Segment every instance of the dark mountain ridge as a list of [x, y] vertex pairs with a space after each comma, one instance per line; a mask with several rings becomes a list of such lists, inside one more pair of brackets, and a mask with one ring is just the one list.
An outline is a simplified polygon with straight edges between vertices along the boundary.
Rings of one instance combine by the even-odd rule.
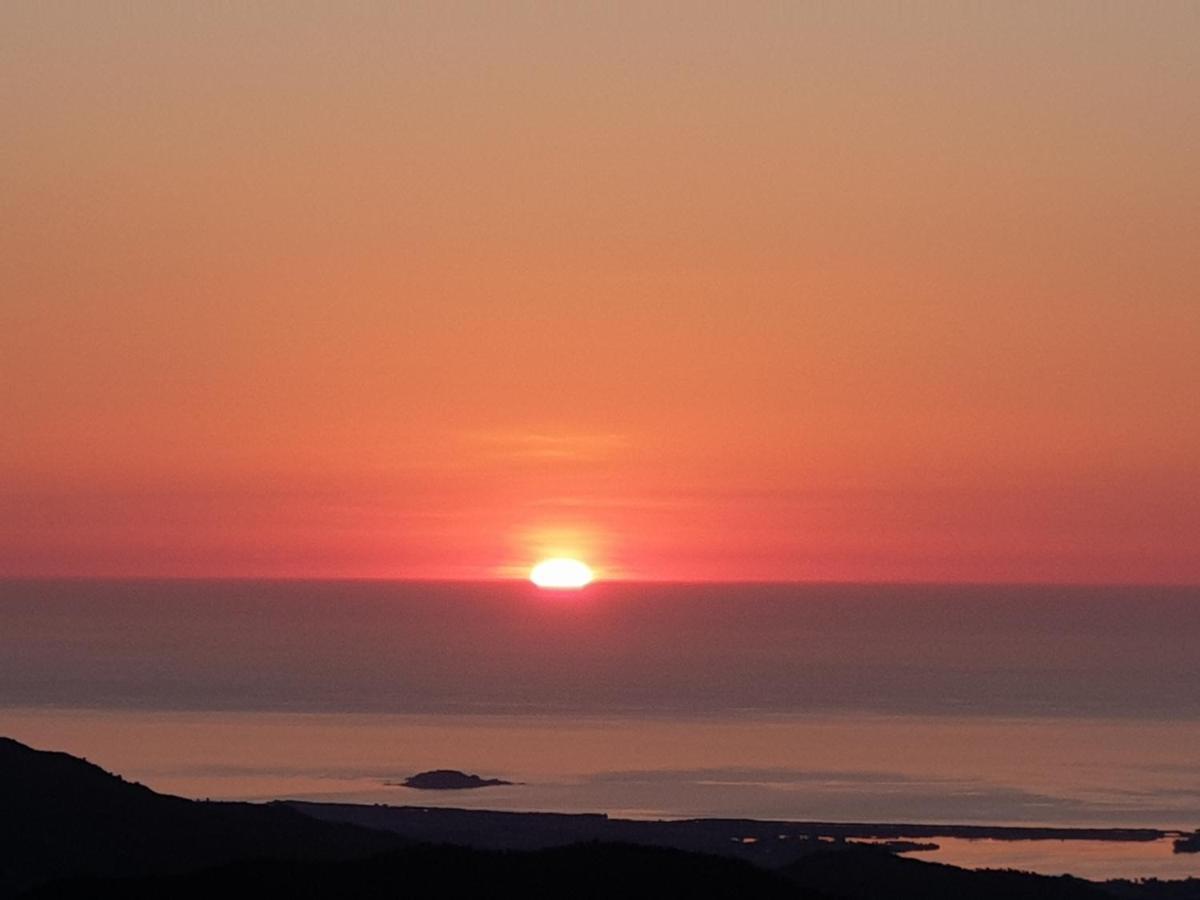
[[321, 822], [289, 808], [273, 805], [196, 801], [160, 794], [65, 753], [38, 751], [10, 739], [0, 737], [0, 897], [55, 877], [80, 875], [107, 876], [178, 872], [249, 858], [302, 859], [341, 859], [393, 849], [404, 842], [397, 836], [342, 823]]

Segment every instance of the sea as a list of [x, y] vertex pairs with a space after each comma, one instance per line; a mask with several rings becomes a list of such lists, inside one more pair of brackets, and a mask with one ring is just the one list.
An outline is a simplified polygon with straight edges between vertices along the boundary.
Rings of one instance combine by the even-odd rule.
[[[0, 580], [0, 733], [39, 748], [67, 751], [160, 791], [201, 799], [283, 799], [602, 813], [633, 818], [730, 817], [854, 822], [1200, 828], [1200, 587], [934, 585], [597, 583], [579, 591], [546, 591], [521, 582], [113, 580]], [[1170, 840], [1136, 843], [940, 839], [921, 859], [1093, 877], [1200, 877], [1200, 855], [1173, 854]], [[409, 774], [447, 767], [515, 783], [472, 791], [417, 791], [398, 785]]]

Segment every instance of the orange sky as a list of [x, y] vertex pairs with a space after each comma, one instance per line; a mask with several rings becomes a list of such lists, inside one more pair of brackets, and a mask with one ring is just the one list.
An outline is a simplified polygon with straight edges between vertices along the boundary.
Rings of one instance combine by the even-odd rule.
[[381, 4], [206, 7], [15, 2], [1, 10], [0, 105], [6, 125], [0, 173], [0, 574], [484, 577], [519, 573], [543, 553], [581, 553], [610, 578], [1200, 582], [1200, 167], [1197, 4], [688, 4]]

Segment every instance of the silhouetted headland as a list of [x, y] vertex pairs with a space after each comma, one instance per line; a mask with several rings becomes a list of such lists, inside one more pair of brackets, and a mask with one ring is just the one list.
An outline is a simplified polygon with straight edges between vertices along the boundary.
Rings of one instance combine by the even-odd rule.
[[185, 872], [244, 859], [319, 860], [358, 857], [399, 847], [408, 842], [395, 834], [315, 819], [283, 805], [197, 801], [160, 794], [65, 753], [38, 751], [10, 739], [0, 737], [0, 896], [12, 895], [36, 884], [69, 875], [124, 876]]
[[1148, 842], [1166, 839], [1177, 833], [1154, 828], [1079, 828], [901, 823], [866, 823], [740, 819], [626, 820], [595, 813], [559, 813], [492, 811], [438, 807], [400, 806], [276, 801], [316, 818], [394, 832], [423, 840], [499, 849], [537, 849], [580, 841], [609, 841], [655, 845], [737, 856], [757, 861], [787, 859], [818, 846], [853, 841], [872, 842], [895, 853], [931, 849], [924, 841], [953, 838], [1011, 841], [1046, 840], [1074, 840], [1127, 842]]

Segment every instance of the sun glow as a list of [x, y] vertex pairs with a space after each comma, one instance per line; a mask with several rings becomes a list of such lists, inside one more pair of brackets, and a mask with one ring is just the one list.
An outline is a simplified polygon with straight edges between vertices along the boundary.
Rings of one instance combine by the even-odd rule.
[[594, 580], [594, 574], [591, 568], [579, 560], [568, 558], [551, 558], [539, 562], [530, 572], [530, 579], [538, 588], [563, 589], [580, 589]]

